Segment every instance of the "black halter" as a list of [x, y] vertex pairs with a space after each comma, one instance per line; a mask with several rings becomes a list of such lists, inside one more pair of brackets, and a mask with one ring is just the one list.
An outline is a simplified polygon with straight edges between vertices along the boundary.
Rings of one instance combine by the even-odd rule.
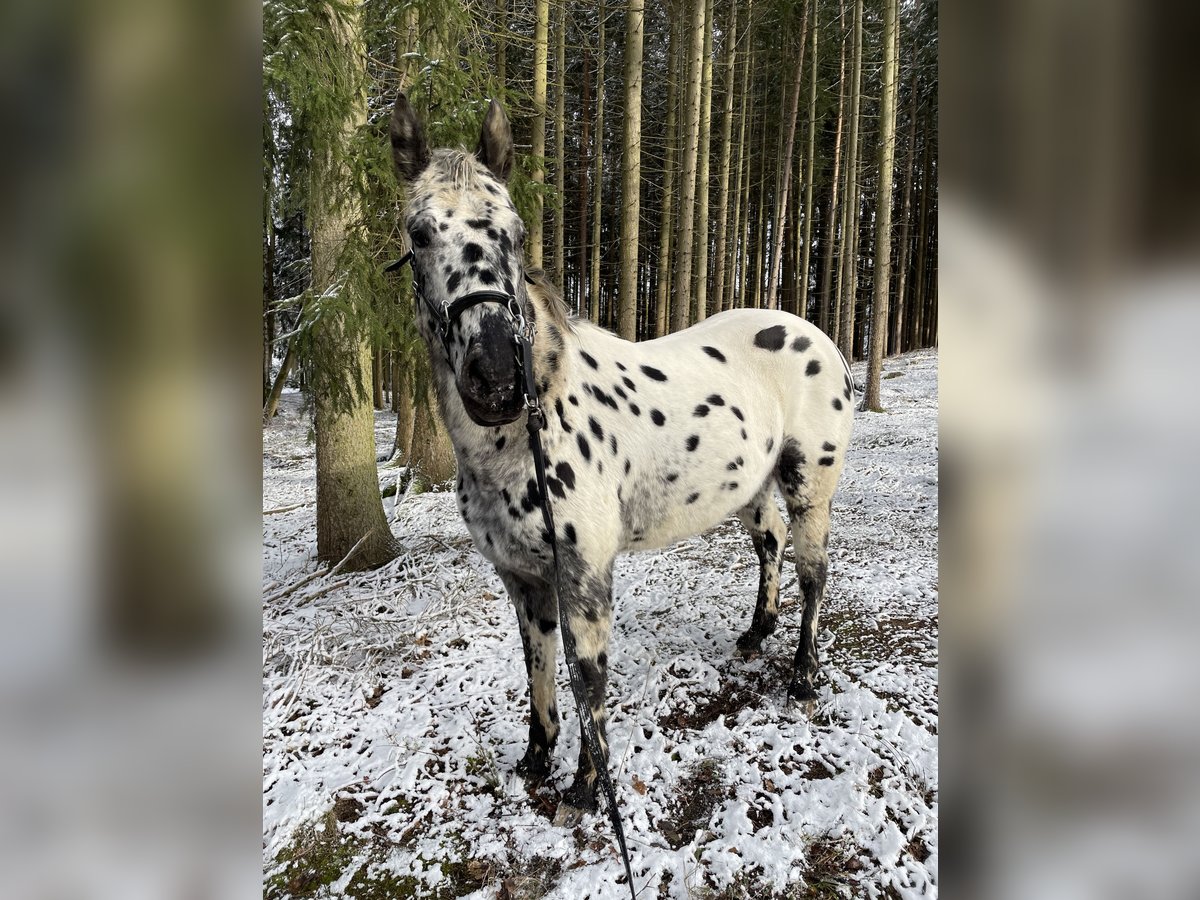
[[[434, 318], [435, 326], [448, 355], [450, 332], [460, 316], [468, 310], [483, 303], [497, 303], [503, 305], [511, 318], [518, 365], [518, 390], [523, 388], [529, 436], [543, 520], [553, 556], [555, 592], [557, 596], [561, 636], [570, 684], [580, 720], [582, 740], [591, 758], [607, 803], [609, 818], [616, 836], [632, 897], [636, 900], [632, 871], [618, 805], [607, 762], [602, 757], [598, 735], [590, 711], [590, 704], [579, 666], [575, 641], [564, 609], [557, 537], [546, 473], [546, 459], [540, 434], [547, 424], [541, 407], [534, 371], [532, 346], [533, 328], [525, 319], [519, 303], [513, 295], [496, 291], [478, 291], [463, 295], [438, 307], [426, 299], [414, 267], [414, 292]], [[414, 253], [410, 252], [386, 268], [385, 272], [396, 271], [412, 261]], [[533, 280], [526, 271], [525, 282], [532, 284]]]

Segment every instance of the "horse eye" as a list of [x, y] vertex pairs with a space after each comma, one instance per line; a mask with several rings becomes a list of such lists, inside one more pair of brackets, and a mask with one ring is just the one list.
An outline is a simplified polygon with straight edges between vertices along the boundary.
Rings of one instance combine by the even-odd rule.
[[432, 230], [427, 226], [422, 225], [415, 228], [410, 231], [410, 236], [413, 246], [421, 249], [428, 248], [432, 242]]

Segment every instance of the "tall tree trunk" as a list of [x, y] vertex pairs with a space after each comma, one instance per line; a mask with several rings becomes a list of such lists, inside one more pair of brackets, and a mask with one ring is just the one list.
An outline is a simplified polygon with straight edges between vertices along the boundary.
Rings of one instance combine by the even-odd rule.
[[899, 354], [902, 350], [906, 305], [905, 296], [908, 271], [911, 260], [910, 245], [910, 227], [913, 186], [918, 97], [916, 89], [916, 67], [914, 62], [912, 79], [910, 87], [910, 115], [908, 144], [905, 167], [904, 190], [901, 217], [901, 232], [899, 242], [899, 257], [897, 269], [897, 277], [895, 322], [890, 334], [891, 354]]
[[773, 310], [779, 307], [778, 296], [784, 238], [784, 222], [788, 209], [792, 172], [792, 162], [807, 39], [809, 0], [805, 0], [799, 45], [800, 49], [795, 66], [790, 94], [790, 107], [787, 113], [784, 148], [779, 168], [781, 179], [778, 195], [775, 199], [776, 214], [772, 237], [773, 248], [771, 258], [766, 305]]
[[377, 339], [373, 341], [372, 354], [372, 376], [373, 404], [375, 409], [382, 409], [384, 404], [383, 391], [383, 368], [382, 345], [381, 340]]
[[[353, 569], [372, 568], [394, 558], [398, 549], [387, 525], [379, 491], [374, 436], [374, 419], [369, 391], [371, 343], [361, 324], [339, 312], [323, 316], [314, 327], [315, 355], [320, 362], [314, 369], [317, 501], [316, 506], [317, 554], [321, 560], [340, 561], [363, 538], [363, 543], [346, 565]], [[360, 216], [353, 201], [337, 202], [338, 187], [353, 177], [337, 153], [328, 153], [315, 179], [310, 215], [313, 290], [318, 296], [338, 282], [338, 257], [352, 223]], [[332, 51], [345, 54], [357, 68], [366, 63], [358, 11], [341, 16], [332, 15], [340, 45]], [[367, 121], [366, 91], [359, 92], [346, 112], [341, 142], [348, 143], [354, 131]], [[366, 306], [366, 297], [349, 297], [356, 306]], [[358, 68], [356, 76], [365, 80], [365, 72]]]
[[810, 90], [808, 112], [808, 130], [807, 165], [803, 206], [803, 227], [800, 272], [800, 286], [798, 304], [798, 312], [801, 317], [808, 318], [808, 306], [812, 236], [815, 151], [816, 109], [817, 91], [818, 63], [819, 4], [814, 0], [810, 50], [811, 56]]
[[844, 126], [845, 76], [845, 39], [844, 0], [839, 0], [839, 27], [840, 43], [838, 84], [839, 88], [837, 117], [827, 214], [826, 252], [823, 263], [822, 288], [818, 325], [823, 332], [832, 337], [836, 333], [837, 311], [834, 307], [833, 297], [840, 297], [840, 275], [838, 279], [839, 291], [834, 292], [833, 262], [838, 253], [837, 226], [839, 217], [838, 194], [840, 179], [842, 139]]
[[858, 181], [861, 98], [863, 5], [862, 0], [855, 0], [853, 26], [854, 40], [853, 49], [847, 165], [846, 202], [844, 219], [842, 305], [838, 330], [838, 345], [847, 360], [852, 361], [854, 357], [854, 328], [858, 264], [857, 253], [860, 222], [860, 210]]
[[644, 0], [629, 0], [626, 17], [625, 73], [625, 121], [622, 162], [622, 220], [618, 310], [618, 334], [627, 341], [636, 339], [637, 287], [640, 212], [641, 108], [644, 12]]
[[754, 257], [751, 272], [753, 280], [752, 307], [758, 309], [763, 308], [763, 291], [766, 260], [766, 222], [765, 209], [767, 173], [766, 147], [768, 142], [769, 124], [765, 113], [762, 118], [762, 133], [758, 144], [760, 164], [757, 185], [757, 198], [755, 208], [755, 224]]
[[531, 268], [543, 268], [544, 197], [541, 187], [545, 182], [545, 131], [547, 111], [547, 80], [549, 0], [536, 0], [535, 12], [536, 18], [534, 41], [533, 102], [532, 143], [531, 152], [533, 168], [531, 179], [535, 184], [535, 207], [528, 232], [528, 247], [527, 258]]
[[[295, 363], [297, 355], [297, 341], [294, 335], [288, 342], [288, 346], [278, 372], [274, 380], [264, 406], [263, 415], [264, 421], [270, 421], [276, 414], [280, 398], [288, 377]], [[302, 321], [304, 313], [304, 308], [302, 304], [297, 321]]]
[[[746, 209], [742, 194], [743, 181], [748, 181], [746, 149], [747, 120], [748, 116], [749, 76], [753, 65], [754, 51], [751, 46], [746, 52], [743, 60], [739, 120], [738, 154], [733, 195], [734, 204], [731, 251], [718, 257], [719, 264], [724, 265], [725, 256], [729, 258], [729, 274], [724, 295], [721, 301], [722, 309], [732, 309], [735, 305], [734, 295], [740, 290], [744, 291], [744, 274], [738, 265], [744, 245], [743, 234], [743, 221]], [[752, 20], [752, 3], [748, 8], [748, 19]], [[748, 20], [746, 32], [751, 33], [750, 24]]]
[[887, 333], [890, 265], [893, 174], [895, 151], [895, 120], [897, 65], [897, 0], [884, 0], [884, 52], [880, 106], [879, 173], [877, 183], [874, 288], [866, 391], [861, 408], [880, 411], [880, 380]]
[[708, 0], [691, 0], [686, 98], [682, 117], [685, 137], [683, 161], [681, 177], [678, 240], [674, 294], [671, 310], [671, 331], [678, 331], [687, 328], [692, 297], [692, 277], [696, 184], [699, 139], [701, 90], [705, 17]]
[[495, 38], [496, 52], [496, 78], [501, 94], [507, 89], [507, 55], [508, 33], [508, 0], [496, 0], [497, 18], [497, 34]]
[[667, 333], [668, 307], [670, 292], [673, 233], [673, 218], [675, 159], [679, 123], [677, 113], [682, 31], [681, 24], [673, 18], [670, 24], [670, 32], [668, 56], [668, 78], [666, 98], [665, 150], [662, 183], [662, 205], [660, 218], [654, 335], [660, 337]]
[[599, 22], [599, 56], [597, 74], [597, 101], [595, 139], [595, 159], [592, 234], [589, 311], [592, 322], [599, 324], [602, 289], [600, 273], [602, 243], [601, 238], [603, 202], [604, 124], [606, 87], [605, 75], [606, 65], [606, 7], [602, 1]]
[[927, 253], [929, 244], [929, 216], [931, 185], [931, 165], [929, 123], [926, 115], [923, 137], [924, 142], [921, 187], [921, 196], [918, 226], [918, 255], [916, 268], [914, 272], [914, 282], [912, 326], [910, 330], [910, 340], [906, 349], [916, 349], [923, 346], [921, 326], [927, 298], [925, 291], [925, 274]]
[[590, 162], [588, 156], [591, 146], [591, 116], [590, 53], [586, 45], [583, 50], [582, 71], [581, 128], [578, 162], [578, 234], [577, 281], [574, 307], [579, 315], [585, 315], [585, 289], [588, 260], [588, 245], [589, 169]]
[[709, 228], [709, 190], [711, 142], [712, 57], [713, 35], [713, 0], [706, 0], [701, 89], [698, 173], [697, 178], [695, 261], [694, 315], [692, 321], [702, 321], [707, 317]]
[[726, 259], [726, 245], [729, 232], [729, 182], [732, 144], [733, 99], [734, 95], [738, 3], [730, 3], [729, 24], [724, 37], [724, 110], [722, 119], [720, 164], [718, 182], [717, 221], [714, 254], [715, 260], [714, 283], [714, 303], [717, 312], [725, 308], [725, 290], [728, 267]]
[[753, 306], [753, 275], [752, 271], [753, 255], [752, 232], [751, 221], [754, 211], [752, 204], [755, 159], [761, 159], [761, 153], [753, 153], [758, 125], [756, 115], [751, 106], [747, 153], [744, 190], [741, 203], [742, 211], [742, 220], [741, 251], [738, 255], [739, 270], [738, 283], [738, 295], [735, 305], [741, 307]]
[[434, 391], [431, 386], [427, 386], [421, 398], [414, 401], [414, 410], [411, 451], [409, 455], [409, 464], [425, 479], [425, 487], [452, 481], [456, 470], [456, 461], [448, 434], [439, 414]]
[[398, 397], [400, 384], [400, 357], [393, 340], [393, 346], [389, 353], [389, 360], [390, 382], [389, 388], [390, 398], [390, 406], [392, 413], [399, 412], [399, 401]]
[[407, 388], [400, 391], [397, 406], [397, 422], [392, 453], [393, 459], [401, 459], [407, 464], [412, 455], [414, 416], [413, 397]]
[[264, 265], [265, 273], [263, 304], [264, 327], [263, 354], [263, 396], [265, 405], [270, 395], [272, 385], [271, 372], [275, 338], [275, 315], [274, 304], [277, 300], [275, 274], [276, 236], [271, 205], [271, 191], [264, 189], [264, 225], [267, 235]]
[[564, 0], [559, 4], [556, 28], [555, 64], [556, 86], [555, 109], [555, 163], [556, 209], [554, 221], [553, 278], [558, 284], [563, 284], [565, 276], [565, 219], [567, 211], [566, 191], [565, 140], [565, 121], [566, 55], [565, 48], [566, 18], [565, 14], [566, 4]]

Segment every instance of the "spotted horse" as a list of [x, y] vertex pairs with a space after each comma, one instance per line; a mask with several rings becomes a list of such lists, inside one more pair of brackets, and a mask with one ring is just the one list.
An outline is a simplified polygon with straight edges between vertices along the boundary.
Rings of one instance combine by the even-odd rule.
[[[569, 825], [596, 808], [597, 766], [607, 764], [604, 699], [613, 611], [612, 566], [618, 553], [661, 548], [710, 528], [735, 512], [750, 533], [760, 564], [758, 597], [750, 627], [736, 640], [739, 652], [753, 654], [775, 629], [786, 526], [774, 498], [776, 487], [786, 501], [803, 603], [800, 639], [788, 692], [794, 698], [812, 699], [818, 666], [816, 631], [825, 586], [830, 509], [852, 428], [852, 381], [836, 346], [812, 324], [781, 311], [740, 309], [721, 313], [681, 332], [635, 344], [570, 315], [560, 296], [540, 272], [525, 273], [523, 258], [524, 227], [505, 187], [515, 155], [509, 121], [495, 100], [486, 112], [476, 152], [429, 148], [419, 119], [401, 94], [389, 125], [394, 162], [408, 189], [404, 225], [411, 241], [418, 327], [428, 346], [437, 398], [458, 461], [457, 502], [478, 550], [493, 563], [516, 608], [531, 695], [529, 741], [518, 771], [533, 777], [548, 776], [560, 722], [554, 687], [559, 624], [572, 634], [603, 761], [581, 748], [577, 771], [557, 810], [556, 822]], [[526, 425], [522, 367], [514, 350], [514, 322], [532, 337], [532, 370], [547, 423], [541, 435], [557, 540], [557, 577]]]

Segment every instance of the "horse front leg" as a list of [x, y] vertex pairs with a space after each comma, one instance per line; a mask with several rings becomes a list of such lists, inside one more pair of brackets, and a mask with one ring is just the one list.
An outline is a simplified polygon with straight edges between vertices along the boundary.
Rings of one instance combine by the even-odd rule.
[[559, 716], [556, 703], [555, 684], [558, 615], [553, 593], [549, 585], [529, 580], [512, 572], [497, 569], [515, 607], [523, 646], [531, 706], [528, 744], [526, 752], [517, 766], [517, 773], [541, 779], [550, 773], [553, 748], [559, 732]]
[[579, 713], [591, 717], [599, 741], [600, 759], [593, 759], [582, 734], [577, 770], [573, 782], [563, 796], [554, 821], [556, 825], [571, 827], [580, 821], [585, 813], [596, 810], [600, 767], [608, 765], [608, 748], [606, 730], [605, 694], [607, 681], [608, 653], [612, 622], [612, 559], [601, 566], [584, 565], [564, 553], [567, 560], [561, 583], [565, 593], [563, 606], [567, 617], [566, 626], [574, 636], [579, 674], [586, 694], [587, 708]]

